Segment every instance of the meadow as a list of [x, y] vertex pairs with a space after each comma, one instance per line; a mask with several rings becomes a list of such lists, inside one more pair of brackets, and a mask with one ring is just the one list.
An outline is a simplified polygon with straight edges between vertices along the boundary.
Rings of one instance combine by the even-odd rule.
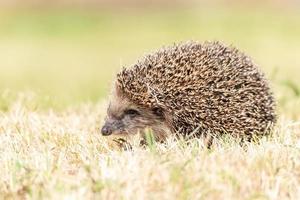
[[[86, 9], [9, 9], [0, 11], [0, 199], [210, 199], [300, 199], [300, 23], [300, 13], [298, 8], [208, 8], [194, 7], [195, 8], [153, 9], [120, 9], [116, 10]], [[215, 142], [211, 149], [207, 149], [199, 139], [194, 139], [188, 144], [182, 140], [170, 137], [165, 144], [153, 144], [145, 148], [139, 147], [137, 138], [132, 138], [132, 151], [123, 151], [109, 138], [101, 136], [99, 130], [105, 117], [107, 101], [111, 85], [117, 72], [123, 67], [129, 66], [146, 53], [165, 45], [187, 40], [220, 40], [227, 44], [232, 44], [251, 56], [266, 74], [270, 82], [277, 101], [278, 122], [272, 135], [255, 142], [241, 145], [233, 138], [225, 137]]]

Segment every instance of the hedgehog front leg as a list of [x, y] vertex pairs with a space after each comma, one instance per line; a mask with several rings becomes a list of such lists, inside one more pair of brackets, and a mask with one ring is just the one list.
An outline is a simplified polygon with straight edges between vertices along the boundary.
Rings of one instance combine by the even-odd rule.
[[120, 148], [121, 149], [126, 151], [131, 150], [132, 150], [132, 148], [131, 144], [124, 139], [123, 138], [120, 138], [112, 140], [117, 143], [117, 144]]

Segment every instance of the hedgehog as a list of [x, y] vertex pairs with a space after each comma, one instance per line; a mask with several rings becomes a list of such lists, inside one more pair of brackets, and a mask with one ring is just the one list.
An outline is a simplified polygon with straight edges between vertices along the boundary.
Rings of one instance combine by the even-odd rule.
[[143, 134], [145, 129], [150, 129], [157, 141], [165, 141], [168, 136], [173, 134], [186, 138], [195, 137], [214, 138], [228, 133], [235, 138], [242, 138], [247, 140], [269, 134], [276, 121], [274, 98], [267, 80], [256, 64], [245, 54], [233, 46], [227, 46], [218, 41], [207, 41], [202, 43], [193, 41], [188, 41], [165, 47], [147, 55], [128, 68], [124, 68], [119, 72], [113, 85], [105, 122], [101, 130], [102, 135], [124, 135], [129, 136], [139, 133]]

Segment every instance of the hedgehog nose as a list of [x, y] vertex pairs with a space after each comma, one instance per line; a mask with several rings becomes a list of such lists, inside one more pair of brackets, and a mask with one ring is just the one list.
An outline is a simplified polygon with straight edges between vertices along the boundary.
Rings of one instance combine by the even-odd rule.
[[103, 136], [107, 136], [112, 134], [112, 129], [104, 125], [101, 130], [101, 132]]

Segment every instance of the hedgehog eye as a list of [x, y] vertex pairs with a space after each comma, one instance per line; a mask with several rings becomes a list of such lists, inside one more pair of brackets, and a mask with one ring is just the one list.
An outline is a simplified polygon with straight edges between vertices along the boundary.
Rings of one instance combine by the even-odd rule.
[[152, 110], [154, 114], [160, 117], [163, 117], [163, 109], [159, 107], [155, 107], [157, 108], [153, 108]]
[[124, 111], [125, 116], [126, 115], [135, 116], [139, 115], [139, 112], [137, 110], [133, 109], [128, 109]]

